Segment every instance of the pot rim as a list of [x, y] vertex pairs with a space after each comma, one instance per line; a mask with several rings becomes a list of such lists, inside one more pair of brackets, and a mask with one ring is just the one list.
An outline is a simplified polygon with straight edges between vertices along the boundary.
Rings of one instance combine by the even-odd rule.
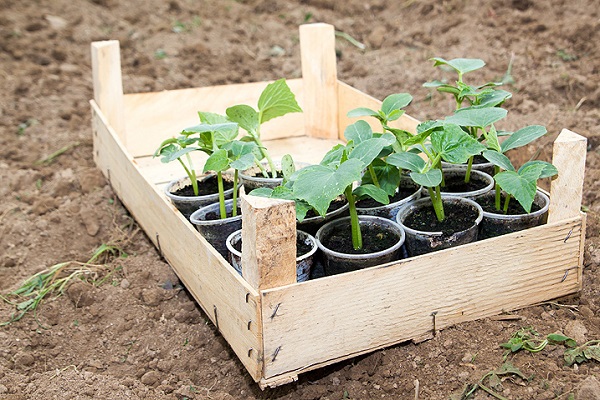
[[404, 205], [406, 203], [413, 201], [421, 192], [423, 188], [422, 186], [418, 186], [415, 192], [409, 196], [395, 202], [384, 205], [373, 207], [360, 207], [356, 204], [356, 209], [359, 210], [372, 211], [381, 209], [392, 208]]
[[[473, 197], [477, 196], [482, 195], [493, 189], [495, 183], [493, 177], [483, 171], [472, 169], [471, 174], [480, 175], [483, 179], [488, 181], [488, 184], [483, 188], [467, 192], [444, 192], [442, 189], [441, 193], [442, 197]], [[444, 168], [443, 173], [450, 172], [462, 173], [466, 170], [463, 168], [452, 167], [454, 168]]]
[[[213, 197], [218, 198], [218, 193], [219, 192], [205, 195], [193, 196], [182, 196], [173, 194], [170, 190], [173, 186], [185, 181], [191, 181], [189, 176], [185, 175], [177, 179], [172, 180], [165, 186], [164, 191], [165, 195], [171, 199], [181, 202], [193, 202], [201, 199], [204, 200], [209, 199]], [[208, 173], [196, 178], [202, 182], [203, 181], [213, 176], [217, 175], [213, 173]], [[233, 188], [227, 190], [225, 190], [224, 193], [226, 195], [233, 193]], [[224, 173], [223, 178], [227, 177], [233, 179], [228, 173]], [[238, 189], [241, 185], [239, 183]]]
[[[541, 190], [537, 189], [536, 193], [536, 197], [539, 196], [542, 200], [544, 204], [541, 209], [534, 212], [529, 213], [509, 215], [505, 214], [500, 214], [483, 210], [483, 214], [485, 217], [492, 218], [500, 220], [507, 220], [516, 219], [524, 217], [536, 217], [543, 214], [548, 211], [549, 207], [550, 201], [549, 197]], [[479, 197], [483, 197], [489, 194], [487, 192]], [[535, 197], [534, 200], [535, 203]]]
[[[433, 236], [442, 236], [443, 232], [425, 231], [417, 230], [406, 226], [401, 220], [402, 216], [408, 215], [409, 210], [412, 208], [416, 208], [422, 204], [427, 202], [432, 204], [431, 197], [425, 197], [408, 204], [401, 208], [396, 216], [395, 221], [407, 232], [414, 235]], [[474, 226], [478, 226], [481, 222], [483, 218], [483, 210], [479, 204], [472, 199], [455, 196], [442, 196], [442, 201], [447, 200], [454, 200], [468, 203], [478, 211], [478, 216], [472, 226], [462, 231], [454, 232], [456, 233], [465, 231], [472, 228]]]
[[[253, 166], [242, 171], [239, 171], [239, 175], [241, 179], [248, 181], [255, 182], [283, 182], [283, 178], [271, 178], [273, 177], [266, 178], [263, 176], [259, 176], [259, 177], [248, 175], [249, 171], [257, 172], [261, 170], [255, 165]], [[297, 170], [301, 169], [312, 164], [301, 162], [294, 162], [294, 166], [299, 167]], [[270, 172], [270, 166], [267, 161], [262, 161], [261, 164], [264, 167], [266, 171]], [[280, 160], [274, 161], [274, 165], [279, 168], [281, 167], [281, 162]]]
[[[306, 238], [309, 239], [312, 244], [310, 251], [296, 258], [297, 263], [315, 254], [318, 249], [317, 243], [315, 238], [311, 235], [305, 232], [300, 230], [296, 230], [296, 235], [300, 234], [305, 235]], [[233, 232], [226, 238], [226, 246], [229, 251], [236, 256], [240, 258], [242, 257], [241, 252], [235, 249], [232, 243], [239, 236], [241, 239], [242, 231], [241, 229]]]
[[377, 252], [361, 254], [354, 254], [337, 252], [326, 247], [322, 244], [319, 238], [326, 227], [343, 223], [350, 221], [351, 217], [349, 216], [336, 219], [325, 224], [318, 230], [315, 236], [316, 242], [321, 251], [325, 252], [333, 256], [354, 260], [369, 258], [375, 258], [392, 252], [400, 248], [404, 244], [406, 236], [403, 227], [392, 220], [380, 217], [367, 215], [358, 215], [359, 222], [367, 220], [380, 222], [392, 228], [398, 228], [398, 232], [400, 233], [400, 239], [392, 246], [386, 249]]
[[[218, 210], [219, 206], [219, 202], [216, 202], [200, 208], [190, 215], [190, 221], [196, 225], [208, 226], [213, 225], [218, 225], [223, 223], [227, 223], [239, 220], [243, 217], [241, 214], [234, 217], [228, 217], [224, 219], [210, 220], [203, 220], [198, 218], [200, 214], [204, 212], [208, 212], [209, 208], [211, 212], [213, 208]], [[225, 207], [231, 209], [233, 204], [233, 199], [225, 200]]]
[[341, 207], [337, 209], [326, 214], [325, 216], [317, 215], [313, 217], [305, 218], [300, 222], [296, 222], [301, 225], [305, 223], [309, 223], [316, 222], [329, 219], [338, 215], [342, 213], [348, 209], [349, 208], [349, 204], [345, 197], [341, 196], [341, 198], [346, 202]]

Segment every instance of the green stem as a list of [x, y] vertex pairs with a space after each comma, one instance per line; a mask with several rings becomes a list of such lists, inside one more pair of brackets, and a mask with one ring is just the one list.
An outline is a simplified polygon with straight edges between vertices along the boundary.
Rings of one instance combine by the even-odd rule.
[[[186, 172], [191, 182], [191, 183], [193, 190], [195, 196], [198, 196], [199, 192], [198, 186], [197, 179], [194, 169], [188, 169], [188, 168], [183, 161], [179, 158], [176, 160], [178, 160]], [[190, 164], [191, 166], [191, 160], [189, 160]]]
[[377, 178], [375, 171], [372, 165], [371, 164], [368, 166], [368, 170], [371, 177], [371, 179], [374, 185], [378, 188], [380, 188], [380, 185]]
[[435, 186], [435, 192], [434, 189], [430, 187], [427, 188], [430, 198], [431, 198], [433, 207], [437, 218], [440, 222], [444, 221], [445, 217], [443, 206], [442, 199], [439, 186]]
[[[495, 207], [497, 211], [500, 211], [501, 207], [501, 190], [500, 186], [496, 183], [495, 184]], [[500, 170], [499, 166], [495, 166], [494, 169], [494, 175], [498, 174]]]
[[268, 163], [271, 170], [271, 174], [272, 178], [277, 178], [277, 170], [266, 148], [263, 144], [259, 137], [259, 132], [257, 132], [255, 139], [255, 140], [261, 151], [262, 155], [266, 158]]
[[509, 203], [511, 198], [511, 194], [510, 196], [507, 192], [505, 199], [503, 210], [504, 214], [507, 214], [508, 212]]
[[475, 156], [471, 156], [468, 161], [464, 182], [467, 183], [471, 182], [470, 181], [471, 173], [474, 157]]
[[237, 194], [238, 178], [238, 171], [236, 168], [234, 171], [233, 189], [232, 202], [233, 203], [232, 207], [232, 217], [238, 216], [237, 215], [237, 200], [238, 192]]
[[223, 219], [227, 218], [226, 208], [225, 205], [224, 188], [223, 183], [222, 172], [218, 171], [217, 174], [218, 183], [219, 201], [220, 215], [221, 219]]
[[259, 169], [264, 177], [267, 178], [269, 177], [267, 172], [260, 161], [257, 157], [254, 157], [254, 162], [255, 164]]
[[354, 250], [358, 250], [362, 249], [362, 236], [358, 216], [356, 209], [354, 197], [352, 193], [352, 187], [350, 184], [345, 190], [345, 195], [348, 201], [351, 220], [351, 225], [352, 241]]

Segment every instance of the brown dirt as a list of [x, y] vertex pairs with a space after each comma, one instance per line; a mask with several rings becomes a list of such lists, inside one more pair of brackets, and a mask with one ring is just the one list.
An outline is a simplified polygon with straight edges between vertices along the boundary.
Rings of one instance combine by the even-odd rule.
[[[129, 257], [109, 260], [108, 268], [122, 267], [100, 287], [77, 282], [63, 296], [46, 300], [37, 311], [38, 323], [31, 315], [0, 330], [0, 398], [207, 399], [369, 399], [374, 398], [413, 399], [417, 380], [421, 399], [446, 399], [502, 363], [502, 349], [497, 346], [522, 326], [533, 326], [544, 335], [558, 330], [582, 340], [600, 338], [600, 239], [599, 235], [600, 179], [600, 5], [597, 0], [419, 1], [248, 0], [195, 2], [184, 0], [78, 0], [72, 1], [0, 0], [0, 293], [16, 289], [21, 281], [46, 267], [67, 260], [85, 261], [98, 245], [119, 239]], [[584, 203], [589, 209], [582, 294], [518, 311], [506, 320], [487, 319], [461, 324], [440, 332], [434, 339], [418, 344], [403, 344], [302, 375], [298, 383], [261, 392], [211, 323], [180, 286], [176, 276], [136, 225], [93, 164], [89, 104], [92, 93], [89, 47], [93, 40], [120, 39], [125, 92], [137, 92], [296, 77], [300, 76], [298, 25], [306, 20], [328, 22], [369, 46], [364, 52], [338, 38], [339, 78], [380, 99], [392, 92], [408, 91], [416, 97], [408, 112], [419, 119], [442, 116], [451, 110], [452, 102], [421, 87], [424, 81], [445, 76], [427, 61], [430, 57], [479, 57], [490, 66], [477, 76], [488, 81], [502, 77], [514, 54], [509, 119], [499, 128], [514, 129], [529, 124], [545, 124], [551, 134], [513, 157], [522, 162], [539, 150], [542, 159], [549, 159], [552, 139], [565, 127], [589, 137]], [[511, 359], [531, 380], [504, 380], [502, 395], [510, 399], [568, 399], [571, 393], [582, 399], [600, 399], [600, 363], [593, 362], [574, 367], [564, 367], [561, 348], [552, 346], [539, 354], [518, 354]], [[67, 149], [50, 163], [36, 163], [60, 149]], [[0, 320], [6, 320], [14, 308], [1, 304]], [[481, 390], [474, 398], [488, 398]]]

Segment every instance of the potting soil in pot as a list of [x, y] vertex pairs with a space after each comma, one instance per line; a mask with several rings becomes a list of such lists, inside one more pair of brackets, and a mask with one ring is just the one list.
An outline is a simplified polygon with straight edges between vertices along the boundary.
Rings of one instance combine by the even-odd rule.
[[478, 215], [477, 211], [471, 207], [462, 207], [456, 204], [448, 204], [444, 203], [444, 211], [446, 218], [441, 223], [436, 216], [433, 207], [422, 208], [408, 215], [404, 222], [405, 225], [415, 230], [430, 232], [441, 232], [445, 235], [450, 235], [457, 232], [466, 230], [474, 225], [474, 221], [477, 219]]
[[[203, 196], [218, 193], [218, 180], [216, 175], [203, 180], [202, 181], [198, 180], [198, 196]], [[172, 194], [179, 196], [195, 196], [192, 185], [191, 184], [172, 192]], [[229, 190], [234, 187], [232, 182], [224, 178], [223, 182], [225, 191]]]
[[[408, 188], [404, 187], [400, 187], [394, 196], [390, 197], [389, 203], [394, 203], [406, 198], [414, 194], [417, 187], [410, 187]], [[371, 198], [366, 198], [357, 202], [356, 205], [357, 208], [369, 208], [380, 207], [382, 204]]]
[[470, 192], [482, 189], [486, 187], [490, 183], [472, 174], [469, 183], [464, 182], [464, 176], [456, 175], [449, 175], [445, 177], [445, 186], [441, 186], [441, 191], [447, 193], [463, 193]]
[[[329, 206], [326, 213], [327, 214], [337, 210], [343, 207], [348, 203], [345, 199], [341, 200], [337, 200], [332, 201]], [[305, 220], [309, 218], [318, 217], [320, 217], [320, 215], [316, 213], [312, 208], [311, 210], [310, 210], [306, 213]]]
[[[501, 200], [501, 204], [502, 210], [497, 210], [495, 206], [495, 199], [493, 196], [487, 197], [482, 197], [477, 199], [477, 203], [481, 206], [484, 211], [491, 213], [504, 214], [503, 208], [505, 199], [505, 196], [503, 195]], [[517, 215], [528, 214], [523, 208], [517, 200], [511, 199], [506, 215]], [[542, 208], [534, 202], [531, 208], [531, 213], [538, 211]]]
[[398, 243], [399, 237], [394, 233], [377, 226], [371, 225], [361, 225], [361, 230], [363, 242], [363, 247], [359, 250], [354, 249], [352, 243], [352, 238], [350, 233], [349, 226], [340, 226], [333, 229], [328, 237], [323, 239], [323, 245], [328, 248], [334, 250], [339, 253], [352, 254], [365, 254], [379, 252], [390, 248]]
[[[220, 217], [220, 214], [217, 212], [211, 212], [213, 211], [206, 213], [205, 220], [209, 221], [216, 220], [222, 219]], [[226, 213], [227, 218], [232, 217], [232, 215], [231, 211], [227, 211], [227, 215]], [[237, 214], [238, 216], [241, 215], [241, 209], [239, 206], [237, 209]]]
[[[302, 240], [302, 238], [298, 237], [297, 236], [296, 245], [296, 257], [299, 257], [307, 253], [313, 248], [306, 240]], [[239, 240], [233, 244], [234, 249], [240, 252], [242, 251], [242, 240]]]

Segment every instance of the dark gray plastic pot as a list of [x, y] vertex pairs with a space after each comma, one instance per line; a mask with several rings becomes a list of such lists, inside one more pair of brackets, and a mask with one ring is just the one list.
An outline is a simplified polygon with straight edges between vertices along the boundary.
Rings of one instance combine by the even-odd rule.
[[[405, 220], [410, 214], [415, 212], [422, 208], [429, 207], [433, 207], [430, 197], [423, 198], [407, 205], [400, 209], [396, 217], [396, 222], [405, 229], [406, 237], [406, 249], [410, 257], [428, 253], [476, 241], [478, 237], [478, 227], [483, 218], [483, 211], [480, 205], [471, 199], [447, 196], [442, 198], [444, 205], [452, 203], [464, 204], [465, 207], [471, 207], [477, 211], [477, 218], [473, 222], [472, 226], [465, 230], [446, 235], [441, 232], [431, 232], [416, 230], [404, 224]], [[449, 215], [446, 217], [450, 218], [453, 216]]]
[[389, 204], [376, 207], [360, 207], [359, 203], [356, 206], [357, 213], [360, 215], [367, 215], [376, 216], [389, 219], [394, 221], [398, 210], [408, 203], [417, 200], [421, 197], [422, 191], [421, 193], [422, 188], [414, 183], [410, 177], [403, 176], [400, 184], [405, 186], [402, 187], [414, 187], [414, 192], [413, 194], [398, 201]]
[[[195, 225], [197, 229], [204, 237], [223, 257], [227, 258], [228, 253], [226, 243], [227, 237], [234, 231], [241, 229], [242, 219], [241, 213], [234, 217], [230, 217], [223, 219], [207, 219], [207, 216], [212, 213], [219, 214], [219, 203], [217, 202], [202, 208], [194, 212], [190, 217], [190, 221]], [[233, 200], [227, 200], [225, 204], [228, 216], [232, 212]]]
[[333, 230], [341, 226], [347, 231], [349, 236], [351, 233], [350, 216], [334, 220], [323, 225], [318, 231], [315, 237], [320, 250], [322, 251], [323, 267], [325, 275], [333, 275], [357, 270], [386, 263], [400, 259], [402, 255], [401, 247], [405, 240], [405, 234], [403, 229], [393, 221], [380, 217], [359, 215], [359, 224], [363, 227], [367, 225], [376, 225], [385, 229], [397, 236], [397, 240], [392, 246], [385, 250], [372, 253], [362, 254], [351, 254], [338, 252], [325, 246], [322, 241], [328, 238]]
[[301, 230], [310, 234], [311, 235], [316, 235], [316, 233], [324, 224], [328, 222], [347, 215], [349, 207], [347, 201], [343, 206], [335, 210], [328, 213], [323, 217], [319, 215], [314, 217], [306, 218], [301, 222], [297, 222], [296, 226], [298, 230]]
[[[315, 254], [318, 249], [315, 238], [307, 233], [300, 231], [296, 231], [297, 235], [297, 239], [303, 242], [311, 247], [310, 251], [296, 258], [297, 282], [303, 282], [308, 280], [313, 266], [315, 262]], [[236, 248], [242, 239], [242, 231], [238, 230], [229, 235], [226, 241], [226, 245], [228, 250], [228, 260], [237, 272], [241, 275], [242, 273], [242, 254]]]
[[[454, 192], [446, 191], [442, 187], [442, 196], [448, 196], [469, 198], [472, 199], [483, 194], [488, 192], [494, 188], [494, 180], [490, 175], [484, 172], [476, 170], [471, 170], [471, 179], [476, 179], [482, 181], [486, 186], [478, 190], [463, 192]], [[444, 177], [447, 179], [452, 176], [465, 178], [466, 168], [449, 168], [443, 170]], [[423, 188], [422, 192], [425, 196], [429, 196], [427, 188]]]
[[[480, 225], [479, 236], [480, 240], [519, 231], [541, 225], [547, 222], [549, 204], [550, 200], [546, 194], [538, 190], [534, 199], [534, 203], [541, 209], [528, 214], [510, 215], [499, 214], [483, 210], [483, 219]], [[477, 201], [485, 197], [495, 198], [495, 190], [474, 199]]]
[[[188, 219], [190, 218], [191, 214], [200, 208], [219, 201], [218, 193], [201, 196], [180, 196], [172, 193], [191, 184], [189, 177], [185, 175], [185, 177], [171, 181], [165, 188], [165, 193], [181, 213]], [[209, 173], [197, 178], [200, 183], [214, 176], [214, 173]], [[224, 192], [225, 198], [228, 199], [232, 197], [233, 193], [233, 188]], [[224, 175], [224, 179], [232, 181], [232, 177], [228, 175]]]

